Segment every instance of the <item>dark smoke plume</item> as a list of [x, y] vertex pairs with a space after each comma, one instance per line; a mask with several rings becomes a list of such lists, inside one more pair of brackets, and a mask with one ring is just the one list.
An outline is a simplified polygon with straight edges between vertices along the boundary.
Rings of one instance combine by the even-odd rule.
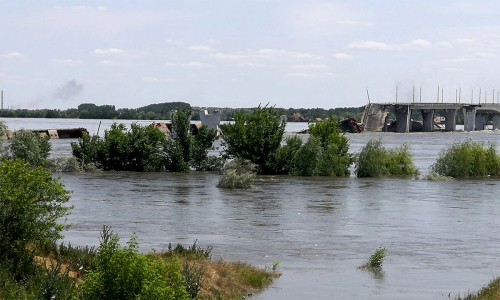
[[54, 92], [54, 97], [57, 99], [65, 100], [69, 100], [71, 98], [76, 96], [81, 93], [83, 89], [83, 85], [78, 83], [75, 79], [71, 79], [73, 80], [70, 80], [60, 87]]

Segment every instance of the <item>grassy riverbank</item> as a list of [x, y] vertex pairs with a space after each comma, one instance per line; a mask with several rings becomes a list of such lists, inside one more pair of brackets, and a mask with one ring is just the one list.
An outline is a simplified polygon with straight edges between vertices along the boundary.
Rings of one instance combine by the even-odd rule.
[[[144, 294], [150, 283], [158, 278], [163, 278], [173, 289], [177, 289], [177, 296], [170, 294], [166, 298], [185, 299], [244, 299], [249, 296], [260, 292], [272, 284], [274, 280], [280, 276], [275, 267], [258, 268], [242, 262], [230, 262], [211, 259], [211, 247], [204, 248], [198, 247], [195, 242], [190, 248], [178, 244], [174, 248], [170, 245], [165, 251], [139, 254], [132, 238], [127, 247], [111, 249], [109, 244], [102, 244], [99, 248], [49, 244], [37, 249], [32, 249], [36, 271], [24, 280], [18, 281], [10, 277], [4, 268], [0, 268], [0, 299], [40, 299], [46, 296], [57, 297], [54, 299], [98, 299], [123, 295], [125, 289], [129, 295], [140, 295], [140, 299], [157, 299]], [[142, 288], [135, 289], [130, 287], [142, 285]], [[106, 284], [106, 277], [113, 281]], [[151, 279], [147, 274], [156, 274]], [[103, 261], [107, 261], [103, 269]]]
[[455, 297], [455, 300], [500, 300], [500, 277], [498, 277], [490, 282], [488, 285], [476, 293], [471, 293], [462, 297], [462, 296]]

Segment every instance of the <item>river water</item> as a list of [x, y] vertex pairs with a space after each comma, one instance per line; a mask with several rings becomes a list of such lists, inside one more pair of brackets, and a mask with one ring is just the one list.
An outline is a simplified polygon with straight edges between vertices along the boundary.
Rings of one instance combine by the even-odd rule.
[[[246, 262], [263, 267], [280, 261], [278, 269], [283, 274], [273, 286], [252, 298], [264, 299], [440, 299], [478, 289], [500, 274], [500, 185], [497, 179], [465, 180], [447, 182], [407, 179], [312, 178], [285, 176], [260, 176], [251, 190], [223, 190], [216, 187], [219, 175], [211, 173], [194, 173], [187, 174], [108, 172], [102, 173], [60, 174], [62, 180], [72, 193], [73, 210], [67, 221], [74, 225], [65, 235], [65, 241], [78, 245], [97, 244], [101, 225], [110, 225], [125, 241], [136, 232], [142, 251], [166, 249], [169, 242], [190, 245], [196, 240], [199, 246], [214, 245], [213, 258]], [[420, 172], [425, 175], [443, 148], [455, 142], [467, 139], [499, 143], [500, 132], [447, 132], [402, 134], [380, 133], [348, 134], [352, 152], [357, 152], [371, 139], [380, 138], [388, 148], [409, 144]], [[94, 134], [98, 120], [39, 120], [5, 119], [11, 129], [87, 127]], [[379, 247], [387, 248], [387, 257], [380, 275], [357, 269]], [[53, 140], [53, 156], [70, 155], [69, 140]], [[287, 130], [292, 131], [303, 125], [290, 124]]]

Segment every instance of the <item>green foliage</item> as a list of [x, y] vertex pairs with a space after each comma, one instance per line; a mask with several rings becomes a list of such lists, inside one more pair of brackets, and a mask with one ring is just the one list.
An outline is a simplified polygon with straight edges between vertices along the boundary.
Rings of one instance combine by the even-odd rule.
[[323, 151], [320, 140], [314, 136], [310, 136], [307, 142], [302, 145], [299, 150], [297, 150], [296, 154], [293, 160], [292, 174], [300, 176], [312, 176], [317, 175], [316, 169], [318, 164], [319, 159], [322, 155]]
[[25, 130], [21, 130], [16, 132], [15, 137], [12, 141], [9, 147], [10, 158], [14, 158], [22, 159], [29, 163], [33, 167], [45, 165], [51, 149], [51, 145], [48, 137], [43, 137], [33, 132]]
[[0, 164], [0, 261], [4, 262], [18, 279], [28, 273], [33, 264], [32, 253], [28, 248], [29, 245], [34, 246], [49, 241], [54, 241], [61, 238], [61, 231], [68, 226], [60, 224], [59, 220], [68, 214], [71, 208], [65, 205], [69, 200], [69, 192], [65, 190], [63, 185], [58, 179], [52, 178], [51, 173], [40, 167], [32, 168], [28, 163], [21, 160], [6, 160]]
[[167, 251], [163, 252], [161, 256], [167, 257], [178, 256], [182, 256], [192, 260], [193, 259], [209, 259], [211, 256], [211, 252], [213, 247], [209, 246], [206, 248], [204, 248], [197, 246], [197, 240], [195, 240], [193, 244], [189, 247], [185, 247], [179, 243], [173, 248], [171, 243], [169, 243]]
[[119, 245], [119, 240], [118, 236], [113, 234], [105, 227], [101, 236], [101, 240], [97, 262], [97, 267], [95, 271], [89, 273], [82, 288], [82, 299], [140, 299], [144, 300], [149, 299], [189, 299], [185, 286], [184, 278], [181, 272], [180, 264], [175, 260], [167, 262], [151, 255], [147, 255], [139, 254], [138, 250], [137, 243], [134, 237], [130, 240], [127, 247], [123, 248]]
[[291, 174], [302, 176], [347, 176], [350, 174], [349, 167], [353, 161], [352, 157], [349, 153], [349, 144], [348, 140], [345, 136], [339, 129], [338, 123], [334, 117], [331, 117], [330, 120], [319, 122], [310, 126], [310, 136], [307, 142], [298, 149], [295, 153], [291, 169]]
[[380, 140], [370, 140], [361, 150], [357, 157], [356, 166], [356, 173], [358, 177], [372, 177], [395, 176], [414, 176], [418, 175], [418, 170], [414, 164], [412, 156], [407, 145], [393, 149], [386, 149]]
[[298, 136], [294, 136], [286, 139], [286, 144], [283, 146], [277, 149], [275, 153], [267, 163], [267, 169], [276, 174], [291, 174], [293, 165], [293, 160], [297, 152], [302, 146], [302, 139]]
[[90, 103], [82, 103], [78, 107], [79, 118], [84, 119], [112, 119], [117, 116], [117, 113], [114, 105], [102, 105], [98, 106], [94, 104]]
[[4, 121], [0, 120], [0, 142], [5, 137], [7, 130], [7, 126]]
[[190, 130], [190, 119], [191, 111], [182, 109], [175, 112], [172, 117], [172, 123], [173, 135], [176, 142], [182, 153], [182, 157], [184, 162], [189, 163], [190, 159], [191, 150], [190, 152], [191, 145]]
[[106, 131], [103, 139], [96, 135], [92, 136], [86, 135], [76, 143], [71, 143], [73, 156], [81, 163], [85, 165], [93, 163], [98, 167], [106, 170], [129, 171], [159, 171], [165, 168], [165, 151], [164, 147], [168, 142], [167, 137], [157, 129], [151, 126], [141, 126], [137, 124], [132, 124], [130, 130], [127, 130], [124, 124], [115, 124], [111, 125], [111, 129]]
[[237, 113], [234, 124], [227, 124], [222, 127], [223, 137], [226, 144], [226, 151], [225, 155], [229, 157], [236, 157], [248, 160], [257, 165], [258, 172], [264, 174], [272, 173], [267, 164], [275, 154], [281, 143], [285, 127], [285, 121], [280, 119], [274, 108], [265, 106], [263, 107], [259, 106], [250, 114]]
[[227, 162], [225, 165], [217, 186], [220, 188], [235, 189], [247, 189], [251, 188], [255, 177], [255, 172], [256, 166], [252, 163], [250, 161], [239, 158], [236, 158]]
[[431, 168], [431, 172], [439, 175], [457, 178], [493, 176], [497, 177], [500, 176], [500, 157], [497, 153], [494, 145], [491, 144], [486, 147], [483, 143], [467, 140], [467, 141], [455, 143], [441, 152], [437, 160]]
[[191, 165], [195, 170], [202, 171], [211, 171], [220, 170], [222, 167], [223, 160], [217, 157], [208, 158], [208, 152], [212, 147], [217, 134], [215, 130], [209, 130], [206, 126], [202, 126], [198, 131], [196, 135], [192, 136], [191, 147], [190, 146], [191, 153], [190, 157], [191, 161]]
[[387, 252], [386, 248], [381, 247], [376, 250], [370, 257], [366, 263], [359, 267], [362, 269], [365, 269], [371, 271], [381, 271], [382, 265], [386, 257], [386, 252]]

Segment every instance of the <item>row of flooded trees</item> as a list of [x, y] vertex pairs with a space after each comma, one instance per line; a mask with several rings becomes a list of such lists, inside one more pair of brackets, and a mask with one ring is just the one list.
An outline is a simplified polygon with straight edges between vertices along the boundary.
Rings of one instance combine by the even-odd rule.
[[[350, 176], [352, 169], [358, 177], [417, 176], [418, 172], [408, 145], [390, 149], [385, 147], [380, 140], [371, 140], [356, 154], [349, 153], [349, 140], [339, 128], [339, 124], [334, 117], [327, 120], [310, 125], [308, 138], [296, 135], [284, 139], [285, 122], [273, 107], [259, 106], [250, 113], [237, 112], [234, 123], [221, 125], [223, 150], [220, 155], [209, 155], [217, 135], [215, 131], [202, 126], [194, 136], [190, 131], [190, 110], [178, 110], [172, 117], [173, 138], [168, 137], [156, 128], [134, 124], [128, 129], [124, 124], [114, 124], [102, 137], [98, 135], [87, 135], [72, 144], [73, 158], [63, 162], [56, 160], [47, 160], [50, 149], [50, 141], [25, 131], [18, 132], [8, 149], [2, 151], [4, 157], [15, 157], [22, 158], [34, 166], [45, 164], [55, 170], [90, 170], [94, 169], [126, 171], [157, 171], [186, 172], [192, 170], [205, 171], [222, 170], [224, 174], [230, 174], [226, 181], [228, 186], [236, 187], [240, 178], [243, 186], [252, 180], [253, 174], [274, 175], [287, 174], [301, 176]], [[431, 168], [431, 178], [455, 177], [500, 176], [500, 159], [494, 146], [468, 140], [462, 143], [457, 143], [442, 151], [436, 162]], [[231, 161], [223, 168], [224, 163]]]

